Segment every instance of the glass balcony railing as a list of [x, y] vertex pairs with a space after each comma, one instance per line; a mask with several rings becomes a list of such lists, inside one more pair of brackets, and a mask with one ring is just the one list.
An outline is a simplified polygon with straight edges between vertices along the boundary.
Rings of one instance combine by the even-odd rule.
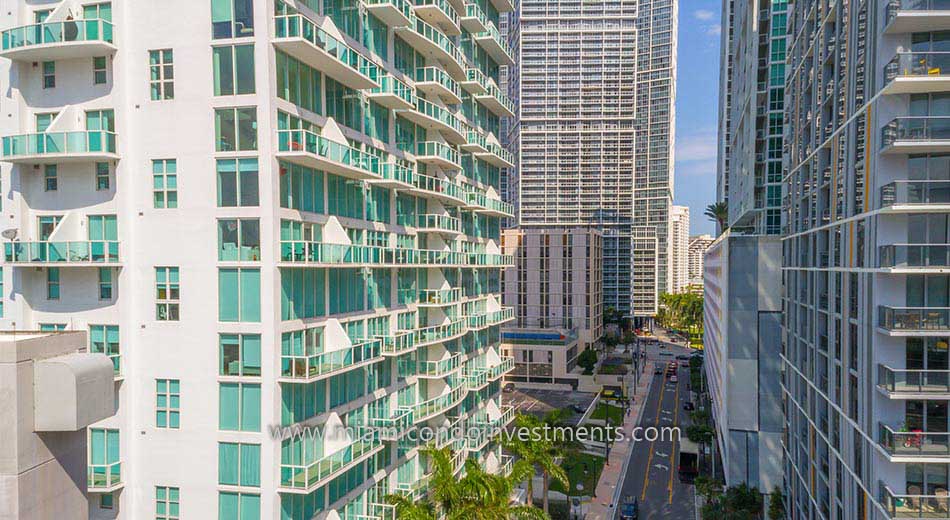
[[476, 369], [472, 369], [464, 374], [463, 376], [467, 389], [471, 391], [479, 390], [485, 387], [488, 383], [488, 371], [483, 368], [478, 368]]
[[503, 357], [500, 363], [488, 369], [488, 378], [490, 381], [494, 381], [500, 378], [514, 368], [514, 361], [513, 357]]
[[460, 24], [460, 18], [454, 7], [453, 7], [445, 0], [415, 0], [415, 5], [418, 7], [427, 7], [436, 8], [440, 11], [440, 16], [450, 23], [455, 29], [457, 31]]
[[341, 165], [347, 168], [361, 171], [367, 175], [376, 177], [380, 176], [380, 159], [376, 156], [357, 149], [328, 139], [309, 130], [297, 129], [293, 130], [278, 130], [278, 149], [282, 152], [304, 152]]
[[476, 41], [487, 41], [491, 43], [486, 49], [498, 61], [504, 61], [513, 62], [511, 48], [501, 35], [494, 23], [490, 22], [486, 31], [474, 34]]
[[494, 266], [501, 267], [514, 265], [514, 259], [513, 255], [486, 253], [469, 253], [469, 265], [476, 266]]
[[513, 456], [503, 455], [501, 458], [500, 474], [507, 477], [511, 474], [513, 467]]
[[950, 52], [900, 52], [885, 67], [885, 83], [888, 83], [899, 77], [929, 77], [950, 75]]
[[468, 130], [467, 135], [466, 144], [476, 148], [480, 150], [488, 151], [488, 144], [487, 139], [482, 132], [473, 130]]
[[402, 331], [387, 335], [377, 336], [381, 341], [381, 347], [383, 355], [398, 355], [413, 350], [416, 346], [418, 342], [418, 335], [416, 331]]
[[370, 426], [376, 429], [381, 439], [386, 440], [396, 440], [413, 427], [412, 410], [402, 409], [396, 411], [394, 415], [389, 417], [370, 417]]
[[389, 74], [385, 74], [372, 78], [380, 85], [370, 90], [370, 98], [374, 95], [381, 95], [385, 94], [394, 96], [398, 98], [407, 105], [415, 106], [415, 94], [414, 89], [407, 84], [395, 77]]
[[426, 420], [436, 415], [441, 414], [458, 405], [467, 393], [466, 389], [464, 385], [459, 385], [451, 390], [450, 392], [417, 404], [411, 407], [415, 422]]
[[514, 318], [514, 307], [506, 307], [499, 310], [490, 312], [467, 316], [467, 321], [469, 329], [479, 329], [498, 325]]
[[460, 71], [464, 74], [465, 66], [466, 61], [462, 53], [449, 37], [420, 18], [416, 17], [415, 22], [414, 31], [439, 48], [454, 61], [454, 64], [458, 66]]
[[464, 333], [466, 329], [464, 320], [460, 320], [445, 324], [416, 329], [419, 339], [419, 346], [442, 342], [458, 336]]
[[465, 3], [465, 14], [464, 19], [471, 19], [476, 21], [475, 25], [479, 28], [479, 32], [486, 30], [490, 23], [489, 20], [481, 8], [477, 3]]
[[878, 386], [890, 394], [923, 394], [944, 395], [950, 392], [950, 370], [899, 369], [895, 369], [885, 365], [878, 364]]
[[412, 482], [398, 482], [393, 489], [394, 493], [402, 495], [413, 500], [420, 500], [428, 493], [430, 475], [425, 475]]
[[121, 462], [117, 462], [100, 464], [88, 464], [87, 486], [89, 490], [98, 490], [114, 488], [122, 483], [121, 466]]
[[892, 244], [894, 245], [881, 246], [879, 252], [879, 267], [884, 268], [942, 268], [950, 266], [950, 244]]
[[950, 510], [950, 496], [935, 487], [933, 495], [922, 495], [922, 489], [915, 485], [908, 484], [908, 494], [896, 494], [889, 487], [881, 483], [880, 501], [886, 512], [888, 518], [893, 520], [916, 519], [946, 519]]
[[461, 222], [459, 218], [453, 217], [448, 215], [428, 214], [418, 215], [417, 227], [421, 229], [431, 229], [454, 233], [461, 233]]
[[415, 79], [416, 83], [435, 83], [439, 85], [451, 94], [457, 100], [461, 100], [461, 91], [457, 82], [441, 68], [435, 67], [425, 67], [421, 68], [417, 68], [415, 74]]
[[464, 136], [465, 134], [461, 120], [447, 109], [421, 98], [416, 97], [416, 111], [426, 116], [439, 122], [452, 130], [456, 133]]
[[448, 145], [441, 142], [428, 141], [417, 143], [417, 159], [424, 157], [435, 157], [452, 164], [457, 165], [460, 169], [460, 153]]
[[950, 204], [950, 181], [930, 180], [901, 180], [884, 185], [881, 189], [881, 207], [887, 207], [895, 205], [918, 204]]
[[505, 149], [500, 146], [493, 143], [489, 143], [488, 149], [491, 154], [499, 158], [506, 163], [510, 164], [514, 164], [514, 157], [512, 153]]
[[515, 113], [515, 105], [498, 87], [494, 81], [490, 81], [486, 83], [487, 91], [487, 95], [493, 98], [494, 100], [506, 113], [505, 115], [510, 115]]
[[886, 11], [886, 16], [887, 24], [892, 23], [901, 11], [950, 11], [950, 0], [888, 0]]
[[883, 424], [879, 424], [879, 443], [891, 456], [916, 457], [950, 457], [950, 433], [944, 432], [924, 432], [920, 430], [910, 431], [896, 431], [890, 426]]
[[878, 326], [886, 330], [894, 332], [918, 332], [923, 333], [937, 331], [950, 331], [950, 308], [936, 307], [929, 307], [925, 308], [919, 307], [898, 307], [878, 306], [879, 312]]
[[448, 289], [424, 289], [419, 292], [419, 297], [418, 301], [420, 304], [441, 305], [446, 305], [458, 303], [462, 296], [462, 292], [461, 288], [452, 288]]
[[83, 19], [81, 20], [73, 20], [32, 24], [4, 30], [0, 35], [2, 42], [2, 52], [43, 45], [48, 46], [67, 43], [90, 42], [113, 43], [113, 24], [109, 21], [98, 19]]
[[3, 159], [16, 159], [22, 157], [45, 156], [74, 156], [104, 154], [116, 154], [116, 134], [108, 131], [75, 131], [73, 132], [52, 132], [16, 135], [3, 137]]
[[281, 261], [291, 263], [339, 265], [430, 266], [472, 266], [503, 267], [513, 265], [513, 256], [487, 253], [469, 253], [457, 251], [413, 249], [327, 243], [299, 240], [283, 240], [281, 244]]
[[467, 204], [476, 206], [495, 213], [500, 213], [506, 215], [513, 215], [514, 209], [512, 204], [496, 199], [489, 198], [487, 195], [478, 189], [473, 187], [467, 191]]
[[9, 263], [48, 263], [52, 264], [63, 263], [116, 263], [120, 261], [118, 241], [75, 241], [57, 242], [44, 241], [40, 242], [8, 242], [4, 244], [4, 253], [5, 261]]
[[329, 352], [314, 353], [298, 352], [283, 352], [281, 357], [282, 377], [286, 379], [306, 381], [339, 373], [368, 362], [382, 360], [382, 341], [378, 339], [360, 341], [348, 348]]
[[900, 141], [922, 142], [939, 141], [950, 141], [950, 116], [928, 116], [914, 117], [909, 116], [896, 118], [882, 128], [882, 148], [894, 145]]
[[394, 163], [383, 163], [380, 168], [381, 178], [387, 180], [397, 182], [408, 185], [414, 185], [415, 181], [415, 171], [413, 168]]
[[459, 368], [462, 355], [458, 353], [446, 359], [434, 361], [421, 361], [416, 363], [417, 375], [432, 377], [443, 377]]
[[340, 473], [351, 467], [383, 446], [377, 438], [366, 439], [364, 435], [345, 448], [308, 464], [300, 465], [282, 463], [280, 467], [281, 479], [281, 486], [286, 488], [304, 490], [312, 490], [321, 486]]
[[447, 179], [420, 174], [415, 177], [414, 184], [417, 189], [433, 193], [450, 197], [461, 202], [466, 200], [466, 193], [460, 185]]
[[408, 0], [362, 0], [367, 9], [371, 12], [382, 9], [389, 9], [399, 13], [399, 16], [393, 18], [400, 18], [400, 25], [405, 21], [411, 20], [413, 15], [412, 14], [411, 6]]
[[367, 78], [378, 77], [377, 66], [367, 58], [316, 25], [312, 21], [300, 14], [292, 14], [288, 15], [274, 15], [276, 38], [302, 38], [331, 57]]

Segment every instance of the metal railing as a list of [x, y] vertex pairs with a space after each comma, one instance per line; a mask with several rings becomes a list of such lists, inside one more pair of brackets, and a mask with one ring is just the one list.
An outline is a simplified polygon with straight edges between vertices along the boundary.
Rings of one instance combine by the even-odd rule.
[[881, 207], [888, 207], [893, 205], [916, 204], [950, 204], [950, 181], [932, 180], [900, 180], [892, 182], [881, 187]]
[[879, 310], [878, 326], [890, 331], [925, 332], [936, 331], [950, 331], [950, 308], [942, 307], [892, 307], [880, 305]]
[[950, 116], [905, 116], [894, 119], [882, 128], [882, 148], [893, 145], [898, 141], [937, 141], [950, 140]]
[[316, 25], [312, 21], [300, 14], [274, 15], [276, 38], [302, 38], [355, 71], [365, 76], [372, 78], [378, 75], [377, 66], [367, 58]]
[[878, 368], [878, 386], [889, 393], [928, 394], [940, 395], [950, 393], [950, 370], [908, 369], [895, 369], [879, 363]]
[[909, 268], [946, 267], [950, 266], [950, 244], [892, 244], [879, 247], [879, 267], [886, 268]]
[[5, 30], [0, 35], [2, 42], [2, 50], [5, 51], [37, 45], [50, 45], [62, 43], [83, 42], [106, 42], [111, 43], [113, 39], [113, 24], [109, 21], [98, 19], [87, 19], [52, 22], [46, 22], [21, 26]]
[[328, 139], [309, 130], [297, 129], [290, 130], [278, 130], [278, 149], [282, 152], [304, 152], [363, 171], [374, 176], [380, 176], [380, 157], [349, 146]]

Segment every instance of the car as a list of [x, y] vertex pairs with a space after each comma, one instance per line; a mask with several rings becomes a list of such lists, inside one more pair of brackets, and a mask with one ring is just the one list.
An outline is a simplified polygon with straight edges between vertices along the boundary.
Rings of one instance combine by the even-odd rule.
[[661, 342], [659, 342], [659, 348], [663, 349], [667, 348], [667, 345], [665, 343]]
[[624, 500], [620, 507], [620, 520], [639, 520], [639, 507], [637, 498], [633, 496], [627, 496]]
[[670, 338], [669, 341], [671, 343], [678, 343], [678, 342], [677, 338]]
[[691, 358], [687, 355], [683, 354], [679, 355], [678, 354], [675, 358], [678, 360], [682, 360], [680, 361], [687, 360], [687, 361]]
[[586, 410], [583, 406], [576, 404], [572, 404], [571, 408], [574, 412], [582, 414], [586, 412]]
[[694, 404], [690, 401], [686, 401], [683, 405], [683, 409], [686, 411], [691, 411], [695, 409], [695, 408]]
[[686, 368], [690, 367], [689, 366], [689, 362], [687, 361], [683, 361], [685, 362], [681, 362], [680, 366]]
[[669, 380], [671, 383], [677, 383], [678, 381], [678, 379], [676, 375], [674, 375], [670, 377]]
[[655, 375], [662, 375], [664, 372], [662, 368], [658, 367], [657, 367], [654, 372]]

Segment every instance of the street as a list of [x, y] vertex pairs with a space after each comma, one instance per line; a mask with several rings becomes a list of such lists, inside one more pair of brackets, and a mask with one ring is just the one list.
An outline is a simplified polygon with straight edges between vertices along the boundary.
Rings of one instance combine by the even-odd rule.
[[[667, 438], [654, 441], [641, 440], [634, 445], [619, 499], [622, 503], [630, 496], [636, 497], [640, 504], [640, 519], [664, 518], [689, 519], [694, 518], [694, 490], [692, 485], [680, 482], [677, 469], [677, 457], [678, 443], [672, 442]], [[690, 353], [689, 349], [668, 344], [666, 349], [650, 348], [648, 354], [649, 365], [645, 376], [655, 378], [640, 421], [641, 427], [679, 427], [684, 437], [686, 427], [689, 423], [689, 412], [683, 410], [683, 403], [689, 400], [688, 381], [688, 368], [677, 367], [678, 383], [668, 382], [664, 374], [654, 375], [654, 365], [665, 371], [666, 363], [675, 360], [676, 355]]]

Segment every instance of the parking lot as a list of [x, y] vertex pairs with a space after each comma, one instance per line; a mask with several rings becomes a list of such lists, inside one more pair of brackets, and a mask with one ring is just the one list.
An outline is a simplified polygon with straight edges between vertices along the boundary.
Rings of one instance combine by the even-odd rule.
[[517, 389], [504, 395], [504, 402], [515, 407], [518, 412], [527, 413], [541, 417], [554, 409], [564, 409], [567, 413], [564, 421], [571, 425], [577, 425], [584, 412], [576, 412], [574, 408], [586, 411], [596, 397], [596, 394], [567, 391], [535, 389]]

